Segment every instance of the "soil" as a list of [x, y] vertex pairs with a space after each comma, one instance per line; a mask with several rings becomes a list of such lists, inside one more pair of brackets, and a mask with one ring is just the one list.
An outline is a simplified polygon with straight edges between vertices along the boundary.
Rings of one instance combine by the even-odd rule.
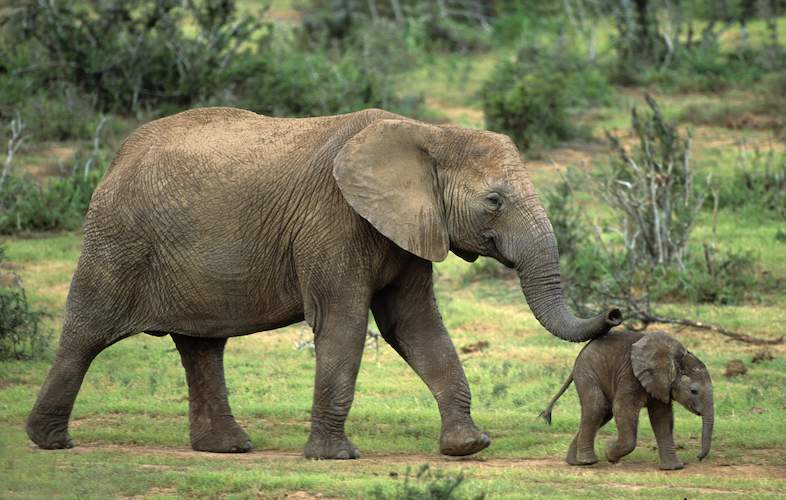
[[[398, 454], [372, 453], [363, 455], [361, 459], [354, 463], [367, 466], [408, 465], [420, 465], [426, 463], [444, 466], [466, 466], [484, 470], [515, 468], [529, 469], [541, 467], [584, 475], [604, 474], [608, 471], [651, 474], [656, 476], [683, 475], [746, 479], [782, 479], [786, 477], [786, 465], [764, 465], [752, 463], [732, 464], [711, 459], [701, 462], [690, 462], [682, 471], [659, 471], [653, 463], [632, 463], [623, 461], [617, 464], [602, 461], [592, 466], [579, 468], [568, 465], [561, 459], [493, 458], [486, 458], [482, 455], [466, 457], [450, 457], [434, 454]], [[95, 443], [86, 443], [78, 445], [68, 452], [87, 453], [98, 451], [169, 457], [184, 459], [193, 459], [230, 460], [236, 462], [264, 462], [297, 461], [305, 460], [300, 452], [279, 450], [255, 450], [241, 454], [228, 454], [199, 452], [185, 448], [99, 444]], [[784, 454], [784, 449], [761, 450], [756, 455]], [[49, 453], [30, 444], [30, 448], [35, 452]], [[687, 487], [711, 491], [728, 491], [720, 489]], [[612, 486], [624, 487], [616, 484]]]

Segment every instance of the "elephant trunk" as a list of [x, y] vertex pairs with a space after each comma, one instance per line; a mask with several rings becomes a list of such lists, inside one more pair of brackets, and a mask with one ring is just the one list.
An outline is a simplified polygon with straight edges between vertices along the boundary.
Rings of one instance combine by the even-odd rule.
[[537, 236], [528, 238], [527, 242], [518, 244], [520, 251], [514, 260], [521, 284], [522, 290], [533, 313], [542, 326], [552, 334], [564, 340], [579, 342], [590, 340], [606, 334], [611, 328], [622, 323], [622, 315], [618, 309], [612, 309], [593, 318], [581, 319], [574, 316], [568, 309], [563, 299], [561, 279], [559, 268], [559, 257], [556, 239], [550, 224], [546, 218], [541, 223], [542, 230]]
[[701, 450], [698, 456], [698, 460], [703, 460], [710, 452], [714, 422], [714, 412], [711, 405], [709, 410], [703, 414], [702, 436], [701, 441], [702, 445]]

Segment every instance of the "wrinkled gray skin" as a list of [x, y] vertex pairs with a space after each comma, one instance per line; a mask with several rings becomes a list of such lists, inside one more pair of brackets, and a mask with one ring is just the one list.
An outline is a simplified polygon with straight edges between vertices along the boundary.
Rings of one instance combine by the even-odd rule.
[[282, 327], [305, 319], [315, 332], [316, 370], [311, 432], [304, 455], [317, 458], [356, 458], [360, 454], [344, 433], [364, 344], [370, 308], [384, 338], [426, 382], [437, 401], [442, 420], [440, 451], [449, 455], [469, 455], [489, 446], [489, 437], [477, 429], [470, 415], [470, 390], [454, 348], [436, 308], [432, 285], [432, 261], [442, 261], [450, 249], [470, 261], [484, 254], [519, 270], [525, 296], [539, 321], [549, 332], [569, 341], [584, 341], [604, 334], [620, 320], [618, 310], [585, 321], [571, 316], [562, 301], [555, 237], [514, 144], [505, 136], [482, 131], [429, 125], [375, 109], [337, 116], [302, 119], [271, 118], [231, 108], [206, 108], [178, 114], [143, 125], [126, 140], [92, 198], [86, 220], [82, 253], [69, 291], [64, 325], [55, 360], [27, 422], [27, 435], [42, 448], [72, 447], [67, 427], [74, 400], [91, 361], [105, 348], [138, 332], [173, 336], [188, 380], [192, 448], [216, 452], [248, 451], [252, 443], [231, 415], [223, 373], [223, 351], [227, 338]]
[[570, 445], [566, 460], [570, 465], [590, 465], [599, 461], [593, 448], [597, 430], [614, 417], [618, 434], [617, 439], [609, 442], [605, 451], [609, 462], [617, 462], [635, 449], [640, 409], [646, 407], [657, 442], [661, 470], [683, 469], [684, 464], [677, 458], [673, 437], [673, 422], [672, 401], [677, 401], [694, 414], [703, 416], [701, 459], [706, 457], [710, 451], [714, 418], [712, 382], [709, 373], [703, 363], [674, 339], [662, 333], [645, 334], [630, 332], [617, 332], [592, 341], [581, 352], [577, 358], [572, 373], [541, 415], [550, 424], [553, 405], [571, 384], [575, 382], [581, 406], [581, 422], [579, 431]]

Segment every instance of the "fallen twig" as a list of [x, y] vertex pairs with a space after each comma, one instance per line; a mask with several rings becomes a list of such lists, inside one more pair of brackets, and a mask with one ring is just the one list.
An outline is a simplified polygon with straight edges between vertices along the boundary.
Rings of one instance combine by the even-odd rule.
[[745, 343], [757, 345], [776, 345], [781, 344], [785, 341], [782, 336], [776, 339], [764, 339], [737, 332], [715, 325], [687, 319], [662, 317], [656, 316], [648, 316], [642, 320], [646, 325], [651, 323], [674, 324], [712, 331], [730, 338], [730, 340], [734, 340]]

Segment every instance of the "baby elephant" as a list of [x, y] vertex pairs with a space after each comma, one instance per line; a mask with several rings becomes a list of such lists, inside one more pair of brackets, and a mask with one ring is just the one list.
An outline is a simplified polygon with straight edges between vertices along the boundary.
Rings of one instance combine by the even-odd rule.
[[618, 437], [606, 445], [606, 457], [611, 462], [617, 462], [636, 448], [637, 430], [640, 410], [646, 406], [658, 446], [660, 469], [667, 470], [681, 469], [684, 465], [676, 455], [673, 437], [673, 421], [672, 400], [676, 400], [693, 413], [703, 417], [702, 444], [699, 460], [707, 456], [710, 450], [714, 419], [712, 381], [705, 365], [677, 341], [663, 333], [644, 334], [631, 332], [611, 333], [590, 342], [578, 355], [572, 373], [541, 415], [550, 425], [552, 406], [574, 381], [581, 405], [581, 418], [580, 429], [570, 446], [566, 460], [570, 465], [589, 465], [598, 462], [594, 449], [595, 433], [614, 416], [618, 431]]

